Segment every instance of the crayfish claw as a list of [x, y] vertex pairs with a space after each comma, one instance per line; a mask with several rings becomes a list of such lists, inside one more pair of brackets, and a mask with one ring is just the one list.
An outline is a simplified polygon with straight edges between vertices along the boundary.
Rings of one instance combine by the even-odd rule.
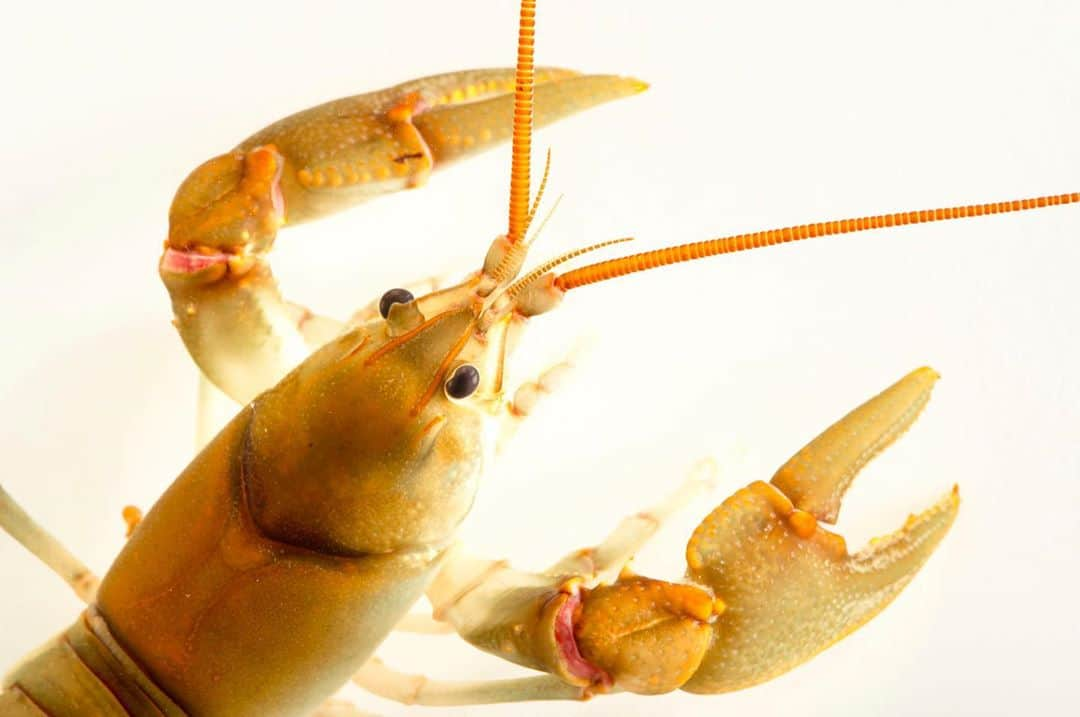
[[926, 401], [937, 375], [929, 369], [919, 369], [842, 419], [809, 444], [781, 469], [771, 483], [756, 482], [732, 495], [700, 524], [687, 546], [688, 578], [711, 589], [728, 606], [712, 625], [713, 640], [698, 669], [683, 688], [694, 693], [716, 693], [745, 688], [773, 678], [801, 664], [866, 623], [894, 599], [921, 568], [952, 525], [960, 503], [956, 487], [926, 511], [911, 517], [899, 531], [875, 540], [858, 553], [850, 554], [843, 538], [820, 525], [835, 518], [842, 495], [855, 473], [910, 425]]

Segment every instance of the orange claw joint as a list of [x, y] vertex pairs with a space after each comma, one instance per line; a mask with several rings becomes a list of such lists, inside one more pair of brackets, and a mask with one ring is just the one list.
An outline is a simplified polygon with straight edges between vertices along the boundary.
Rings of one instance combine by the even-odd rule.
[[221, 255], [232, 254], [249, 247], [257, 252], [268, 248], [285, 219], [285, 208], [280, 182], [284, 167], [284, 159], [273, 144], [255, 148], [248, 152], [232, 152], [212, 159], [199, 166], [187, 177], [178, 190], [170, 210], [168, 248], [175, 250], [199, 249], [204, 256], [212, 256], [208, 250], [215, 250]]
[[846, 416], [805, 447], [777, 472], [771, 483], [756, 482], [732, 495], [700, 524], [687, 546], [688, 577], [711, 588], [728, 606], [713, 624], [714, 638], [700, 666], [683, 688], [694, 693], [719, 693], [744, 688], [769, 680], [799, 665], [860, 627], [886, 607], [906, 586], [942, 540], [956, 517], [960, 499], [956, 487], [919, 516], [911, 516], [899, 531], [876, 540], [856, 554], [848, 553], [844, 539], [820, 526], [835, 519], [843, 494], [856, 473], [909, 427], [927, 401], [937, 374], [929, 368], [920, 368]]
[[576, 622], [575, 637], [582, 656], [590, 663], [604, 670], [620, 689], [640, 694], [660, 694], [679, 688], [698, 669], [712, 639], [712, 624], [724, 608], [711, 594], [695, 586], [671, 583], [638, 576], [621, 577], [615, 584], [599, 586], [586, 592]]

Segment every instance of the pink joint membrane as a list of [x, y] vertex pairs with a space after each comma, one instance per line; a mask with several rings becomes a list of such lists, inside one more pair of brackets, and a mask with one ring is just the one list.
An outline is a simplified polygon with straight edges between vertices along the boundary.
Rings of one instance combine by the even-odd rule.
[[612, 679], [608, 673], [587, 661], [580, 653], [574, 634], [573, 614], [582, 601], [579, 593], [576, 591], [570, 594], [559, 610], [555, 618], [555, 638], [561, 657], [572, 675], [588, 681], [592, 684], [599, 684], [609, 688], [612, 683]]
[[195, 273], [213, 266], [226, 263], [230, 257], [226, 254], [218, 253], [209, 255], [191, 251], [183, 251], [167, 248], [162, 258], [161, 265], [163, 270], [179, 274]]
[[280, 183], [284, 168], [284, 159], [279, 152], [265, 148], [259, 148], [273, 152], [276, 165], [275, 175], [271, 183], [270, 193], [272, 209], [274, 215], [279, 221], [283, 221], [285, 217], [285, 202]]

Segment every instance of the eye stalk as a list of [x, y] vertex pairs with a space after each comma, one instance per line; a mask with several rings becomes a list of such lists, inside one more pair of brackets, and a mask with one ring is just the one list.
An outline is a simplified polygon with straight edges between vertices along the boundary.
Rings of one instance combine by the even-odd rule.
[[480, 383], [480, 375], [478, 369], [470, 364], [464, 364], [457, 367], [446, 381], [445, 386], [446, 395], [453, 399], [463, 399], [468, 397], [476, 391]]
[[414, 297], [412, 293], [405, 289], [401, 288], [395, 288], [388, 291], [380, 298], [379, 305], [379, 310], [380, 314], [384, 319], [388, 317], [392, 305], [399, 303], [406, 304], [414, 301]]

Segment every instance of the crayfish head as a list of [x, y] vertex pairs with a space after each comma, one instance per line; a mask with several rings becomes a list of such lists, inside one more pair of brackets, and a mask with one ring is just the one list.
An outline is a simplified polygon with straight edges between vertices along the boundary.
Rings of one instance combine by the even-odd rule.
[[489, 337], [477, 330], [478, 306], [450, 306], [427, 317], [422, 311], [423, 299], [391, 303], [386, 320], [367, 323], [322, 347], [274, 388], [253, 401], [248, 441], [246, 483], [253, 518], [263, 532], [278, 540], [336, 554], [367, 554], [445, 546], [471, 507], [480, 470], [490, 444], [488, 400], [480, 394]]
[[[378, 303], [381, 318], [372, 320], [363, 326], [399, 341], [430, 343], [429, 337], [421, 328], [440, 317], [453, 313], [471, 316], [471, 332], [457, 337], [458, 343], [451, 349], [441, 344], [423, 349], [432, 355], [451, 356], [446, 362], [432, 369], [432, 380], [443, 380], [443, 392], [448, 399], [490, 415], [497, 414], [502, 406], [504, 373], [507, 360], [514, 350], [527, 322], [527, 315], [520, 312], [506, 290], [520, 268], [525, 255], [506, 242], [506, 236], [499, 236], [493, 243], [482, 269], [469, 275], [460, 283], [417, 296], [405, 289], [397, 288], [385, 292]], [[498, 267], [512, 266], [507, 275]]]

